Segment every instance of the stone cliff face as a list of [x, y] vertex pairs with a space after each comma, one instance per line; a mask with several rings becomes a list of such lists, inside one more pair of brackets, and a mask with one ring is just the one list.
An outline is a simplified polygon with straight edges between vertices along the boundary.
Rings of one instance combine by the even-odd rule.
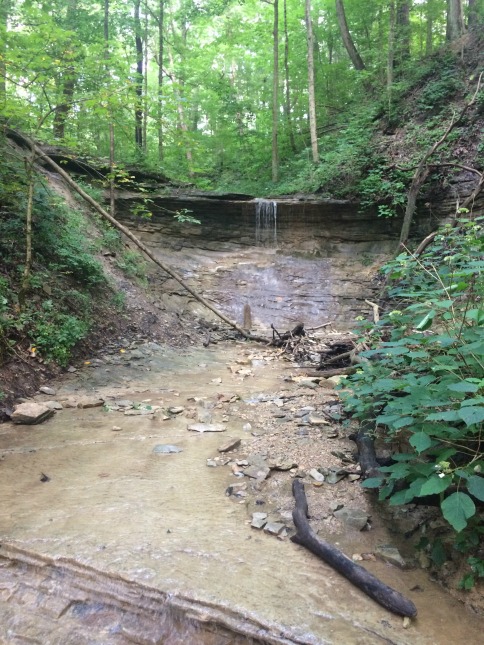
[[[380, 254], [394, 250], [401, 226], [402, 218], [379, 218], [374, 210], [361, 211], [358, 205], [350, 202], [334, 200], [285, 198], [275, 200], [277, 207], [277, 247], [283, 250], [321, 255], [326, 257], [339, 254], [370, 253]], [[253, 199], [213, 198], [197, 195], [161, 196], [153, 195], [150, 207], [152, 218], [146, 220], [136, 219], [129, 212], [140, 198], [134, 194], [120, 194], [117, 200], [118, 217], [123, 221], [134, 223], [147, 232], [151, 229], [160, 233], [167, 244], [177, 248], [207, 248], [213, 250], [227, 244], [244, 247], [257, 246], [256, 213], [257, 201]], [[429, 214], [417, 219], [413, 232], [416, 237], [423, 237], [436, 226], [436, 218]], [[187, 209], [200, 221], [201, 225], [179, 224], [168, 211], [176, 211]]]

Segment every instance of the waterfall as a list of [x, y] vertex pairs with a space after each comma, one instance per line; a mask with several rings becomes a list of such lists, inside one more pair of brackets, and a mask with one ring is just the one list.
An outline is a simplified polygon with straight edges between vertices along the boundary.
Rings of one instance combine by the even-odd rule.
[[255, 210], [256, 220], [255, 239], [256, 237], [256, 246], [277, 246], [277, 202], [259, 198], [255, 200], [256, 204]]

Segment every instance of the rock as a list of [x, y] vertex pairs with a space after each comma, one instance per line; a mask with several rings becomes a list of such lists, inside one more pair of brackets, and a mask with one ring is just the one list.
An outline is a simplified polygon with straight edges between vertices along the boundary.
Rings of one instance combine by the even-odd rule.
[[73, 367], [74, 366], [70, 366], [67, 368], [67, 372], [72, 373], [77, 372], [77, 368]]
[[212, 420], [212, 415], [211, 411], [207, 409], [202, 408], [197, 410], [197, 414], [196, 414], [198, 422], [206, 424], [210, 424]]
[[312, 380], [306, 379], [298, 382], [297, 385], [298, 387], [303, 388], [315, 389], [318, 387], [318, 383]]
[[215, 379], [211, 379], [210, 383], [218, 385], [222, 383], [222, 379], [220, 378], [213, 378]]
[[248, 477], [255, 479], [262, 480], [266, 479], [270, 473], [270, 468], [266, 466], [267, 467], [255, 466], [249, 466], [244, 472], [243, 474]]
[[352, 482], [359, 480], [361, 477], [361, 475], [356, 473], [352, 473], [348, 475], [348, 480]]
[[341, 383], [342, 381], [347, 379], [347, 375], [339, 375], [335, 376], [332, 376], [327, 378], [326, 380], [328, 383], [332, 383], [334, 387], [335, 387]]
[[77, 407], [84, 409], [98, 407], [102, 406], [104, 403], [104, 399], [94, 396], [95, 397], [86, 396], [79, 399], [77, 403]]
[[129, 357], [130, 359], [137, 360], [145, 358], [145, 354], [142, 351], [138, 350], [134, 350], [130, 352]]
[[122, 429], [121, 427], [117, 426], [113, 426], [112, 429], [112, 431], [121, 431]]
[[288, 471], [293, 468], [297, 468], [298, 464], [291, 460], [283, 457], [277, 457], [267, 462], [268, 467], [274, 470], [284, 471]]
[[341, 509], [344, 505], [341, 503], [337, 501], [332, 501], [329, 505], [329, 509], [333, 512]]
[[324, 483], [325, 479], [324, 475], [320, 473], [317, 469], [314, 468], [309, 471], [309, 476], [317, 482], [319, 482]]
[[56, 390], [55, 390], [52, 388], [47, 386], [43, 386], [39, 388], [39, 392], [40, 392], [47, 395], [51, 395], [51, 396], [56, 394]]
[[313, 414], [309, 414], [308, 417], [308, 421], [311, 426], [330, 425], [330, 422], [325, 419], [326, 418], [320, 417], [319, 417]]
[[155, 454], [165, 454], [178, 453], [183, 451], [182, 449], [175, 445], [169, 444], [159, 444], [155, 445], [152, 451]]
[[333, 468], [325, 469], [326, 483], [331, 484], [335, 484], [342, 480], [348, 473], [345, 469], [336, 468], [332, 467]]
[[63, 409], [63, 405], [60, 402], [56, 401], [49, 401], [45, 402], [45, 404], [47, 407], [53, 410], [61, 410]]
[[252, 429], [252, 427], [250, 423], [247, 423], [243, 425], [243, 431], [248, 432], [250, 432]]
[[77, 400], [70, 398], [69, 398], [63, 401], [63, 407], [66, 408], [77, 408]]
[[267, 521], [268, 513], [256, 512], [252, 514], [252, 518], [251, 525], [254, 528], [261, 529], [266, 525]]
[[245, 482], [242, 482], [238, 483], [234, 483], [227, 487], [226, 491], [225, 492], [226, 496], [237, 495], [242, 492], [245, 492], [247, 488], [247, 483]]
[[196, 423], [195, 424], [191, 424], [186, 427], [190, 431], [194, 431], [202, 433], [205, 432], [222, 432], [226, 430], [225, 426], [221, 424]]
[[286, 526], [282, 523], [276, 522], [268, 522], [264, 527], [264, 532], [266, 532], [275, 535], [280, 535], [286, 530]]
[[154, 409], [144, 408], [140, 408], [136, 409], [131, 409], [127, 410], [124, 412], [124, 416], [146, 416], [154, 414], [155, 410]]
[[114, 400], [114, 405], [120, 408], [127, 408], [125, 409], [131, 408], [134, 406], [134, 402], [129, 400]]
[[54, 410], [49, 408], [44, 404], [32, 402], [26, 402], [28, 403], [23, 403], [17, 406], [11, 416], [11, 421], [16, 424], [32, 425], [41, 423], [52, 416], [54, 415]]
[[396, 566], [402, 569], [406, 569], [411, 567], [408, 562], [404, 559], [397, 548], [390, 545], [381, 545], [375, 549], [375, 555], [380, 559], [388, 563]]
[[225, 443], [218, 448], [218, 452], [222, 453], [227, 452], [236, 448], [240, 445], [242, 439], [238, 438], [234, 438]]
[[365, 512], [357, 508], [344, 507], [340, 509], [333, 512], [334, 517], [344, 522], [348, 526], [357, 530], [362, 530], [366, 527], [369, 517]]
[[182, 406], [173, 406], [168, 408], [168, 412], [171, 414], [176, 415], [180, 414], [185, 411], [185, 408]]

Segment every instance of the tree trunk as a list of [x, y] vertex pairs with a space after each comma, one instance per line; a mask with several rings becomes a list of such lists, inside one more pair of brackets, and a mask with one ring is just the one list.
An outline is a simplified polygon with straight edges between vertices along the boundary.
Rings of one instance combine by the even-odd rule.
[[338, 23], [344, 45], [355, 69], [360, 70], [366, 69], [365, 65], [355, 46], [349, 30], [346, 18], [343, 0], [335, 0], [336, 4], [336, 11]]
[[446, 32], [447, 40], [452, 41], [461, 37], [465, 32], [462, 0], [447, 0], [447, 27]]
[[158, 108], [157, 112], [158, 122], [158, 155], [160, 162], [163, 158], [163, 69], [164, 47], [164, 37], [163, 33], [164, 23], [164, 0], [159, 0], [158, 19]]
[[394, 0], [390, 0], [389, 5], [389, 21], [388, 44], [387, 74], [387, 88], [389, 107], [389, 113], [391, 106], [391, 92], [393, 83], [394, 69], [395, 45], [395, 4]]
[[19, 302], [21, 307], [24, 306], [29, 288], [32, 265], [32, 227], [33, 205], [33, 201], [35, 182], [34, 166], [36, 155], [33, 149], [30, 156], [26, 162], [26, 170], [28, 190], [27, 197], [25, 228], [25, 263], [22, 278], [21, 287], [19, 293]]
[[277, 182], [279, 178], [279, 162], [278, 139], [279, 107], [279, 0], [273, 0], [273, 71], [272, 124], [272, 181]]
[[293, 126], [292, 121], [290, 93], [289, 59], [289, 41], [287, 23], [287, 0], [284, 0], [284, 58], [285, 80], [285, 99], [284, 110], [285, 112], [289, 138], [291, 149], [294, 154], [298, 151], [295, 142]]
[[[110, 205], [110, 216], [115, 217], [115, 201], [114, 190], [115, 186], [114, 175], [115, 151], [114, 128], [111, 104], [108, 103], [109, 139], [109, 183]], [[110, 56], [109, 45], [109, 4], [110, 0], [104, 0], [104, 52], [105, 68], [106, 84], [108, 88], [108, 102], [110, 101], [110, 84], [109, 61]]]
[[6, 44], [8, 29], [8, 19], [10, 11], [11, 0], [2, 0], [0, 3], [0, 115], [3, 111], [6, 104], [6, 72], [7, 74], [6, 57], [7, 49]]
[[427, 56], [431, 54], [433, 50], [433, 33], [434, 13], [434, 9], [433, 0], [427, 0], [426, 7], [426, 37], [425, 52]]
[[148, 36], [148, 10], [145, 8], [143, 39], [144, 48], [143, 65], [143, 115], [142, 119], [143, 123], [143, 136], [142, 143], [145, 156], [147, 152], [147, 139], [148, 117], [148, 69], [149, 59]]
[[[57, 139], [63, 139], [65, 136], [65, 128], [68, 115], [72, 107], [75, 87], [77, 79], [75, 66], [72, 64], [67, 66], [63, 75], [60, 80], [61, 86], [60, 94], [61, 92], [62, 101], [55, 107], [53, 125], [53, 136]], [[76, 30], [77, 0], [69, 0], [67, 5], [66, 24], [69, 29]]]
[[[468, 10], [467, 14], [468, 18], [468, 27], [473, 28], [477, 26], [480, 22], [479, 9], [477, 0], [468, 0]], [[481, 6], [481, 13], [482, 11], [482, 4]]]
[[403, 65], [407, 62], [410, 57], [410, 34], [410, 2], [407, 0], [397, 0], [396, 4], [395, 25], [395, 50], [394, 67], [396, 71], [400, 70]]
[[314, 52], [313, 33], [311, 15], [311, 0], [305, 0], [305, 14], [307, 41], [307, 48], [308, 52], [307, 56], [308, 64], [308, 83], [309, 105], [309, 122], [311, 143], [312, 155], [312, 159], [314, 163], [319, 163], [319, 158], [317, 132], [317, 126], [315, 100], [314, 62]]
[[143, 45], [141, 29], [140, 10], [141, 0], [135, 0], [134, 13], [135, 46], [136, 48], [136, 68], [135, 91], [135, 144], [136, 148], [139, 152], [143, 152]]

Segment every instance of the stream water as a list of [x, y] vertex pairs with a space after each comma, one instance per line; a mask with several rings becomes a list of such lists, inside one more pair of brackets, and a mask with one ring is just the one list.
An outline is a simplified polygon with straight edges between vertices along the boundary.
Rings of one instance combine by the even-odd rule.
[[[224, 434], [187, 432], [187, 419], [181, 413], [164, 420], [160, 414], [127, 416], [98, 407], [89, 409], [65, 408], [41, 426], [0, 425], [0, 644], [37, 643], [42, 645], [179, 644], [237, 645], [246, 643], [361, 644], [396, 643], [400, 645], [458, 642], [478, 643], [483, 625], [430, 581], [422, 570], [403, 571], [378, 562], [364, 563], [387, 583], [412, 596], [420, 616], [405, 631], [400, 618], [390, 615], [301, 547], [250, 528], [245, 505], [232, 502], [223, 493], [236, 480], [229, 468], [206, 468], [206, 459], [218, 454], [216, 448], [230, 437], [244, 436], [242, 416], [256, 393], [280, 390], [284, 370], [278, 362], [253, 361], [253, 378], [243, 379], [226, 368], [248, 353], [244, 344], [180, 352], [150, 344], [112, 356], [104, 356], [102, 364], [90, 365], [56, 385], [56, 399], [66, 401], [87, 395], [97, 395], [109, 402], [128, 398], [143, 405], [194, 406], [194, 396], [216, 401], [218, 395], [242, 397], [231, 406]], [[370, 537], [357, 533], [341, 537], [340, 543], [348, 554], [358, 550]], [[173, 444], [182, 450], [175, 454], [158, 454], [152, 450], [159, 444]], [[214, 408], [215, 420], [225, 412]]]

